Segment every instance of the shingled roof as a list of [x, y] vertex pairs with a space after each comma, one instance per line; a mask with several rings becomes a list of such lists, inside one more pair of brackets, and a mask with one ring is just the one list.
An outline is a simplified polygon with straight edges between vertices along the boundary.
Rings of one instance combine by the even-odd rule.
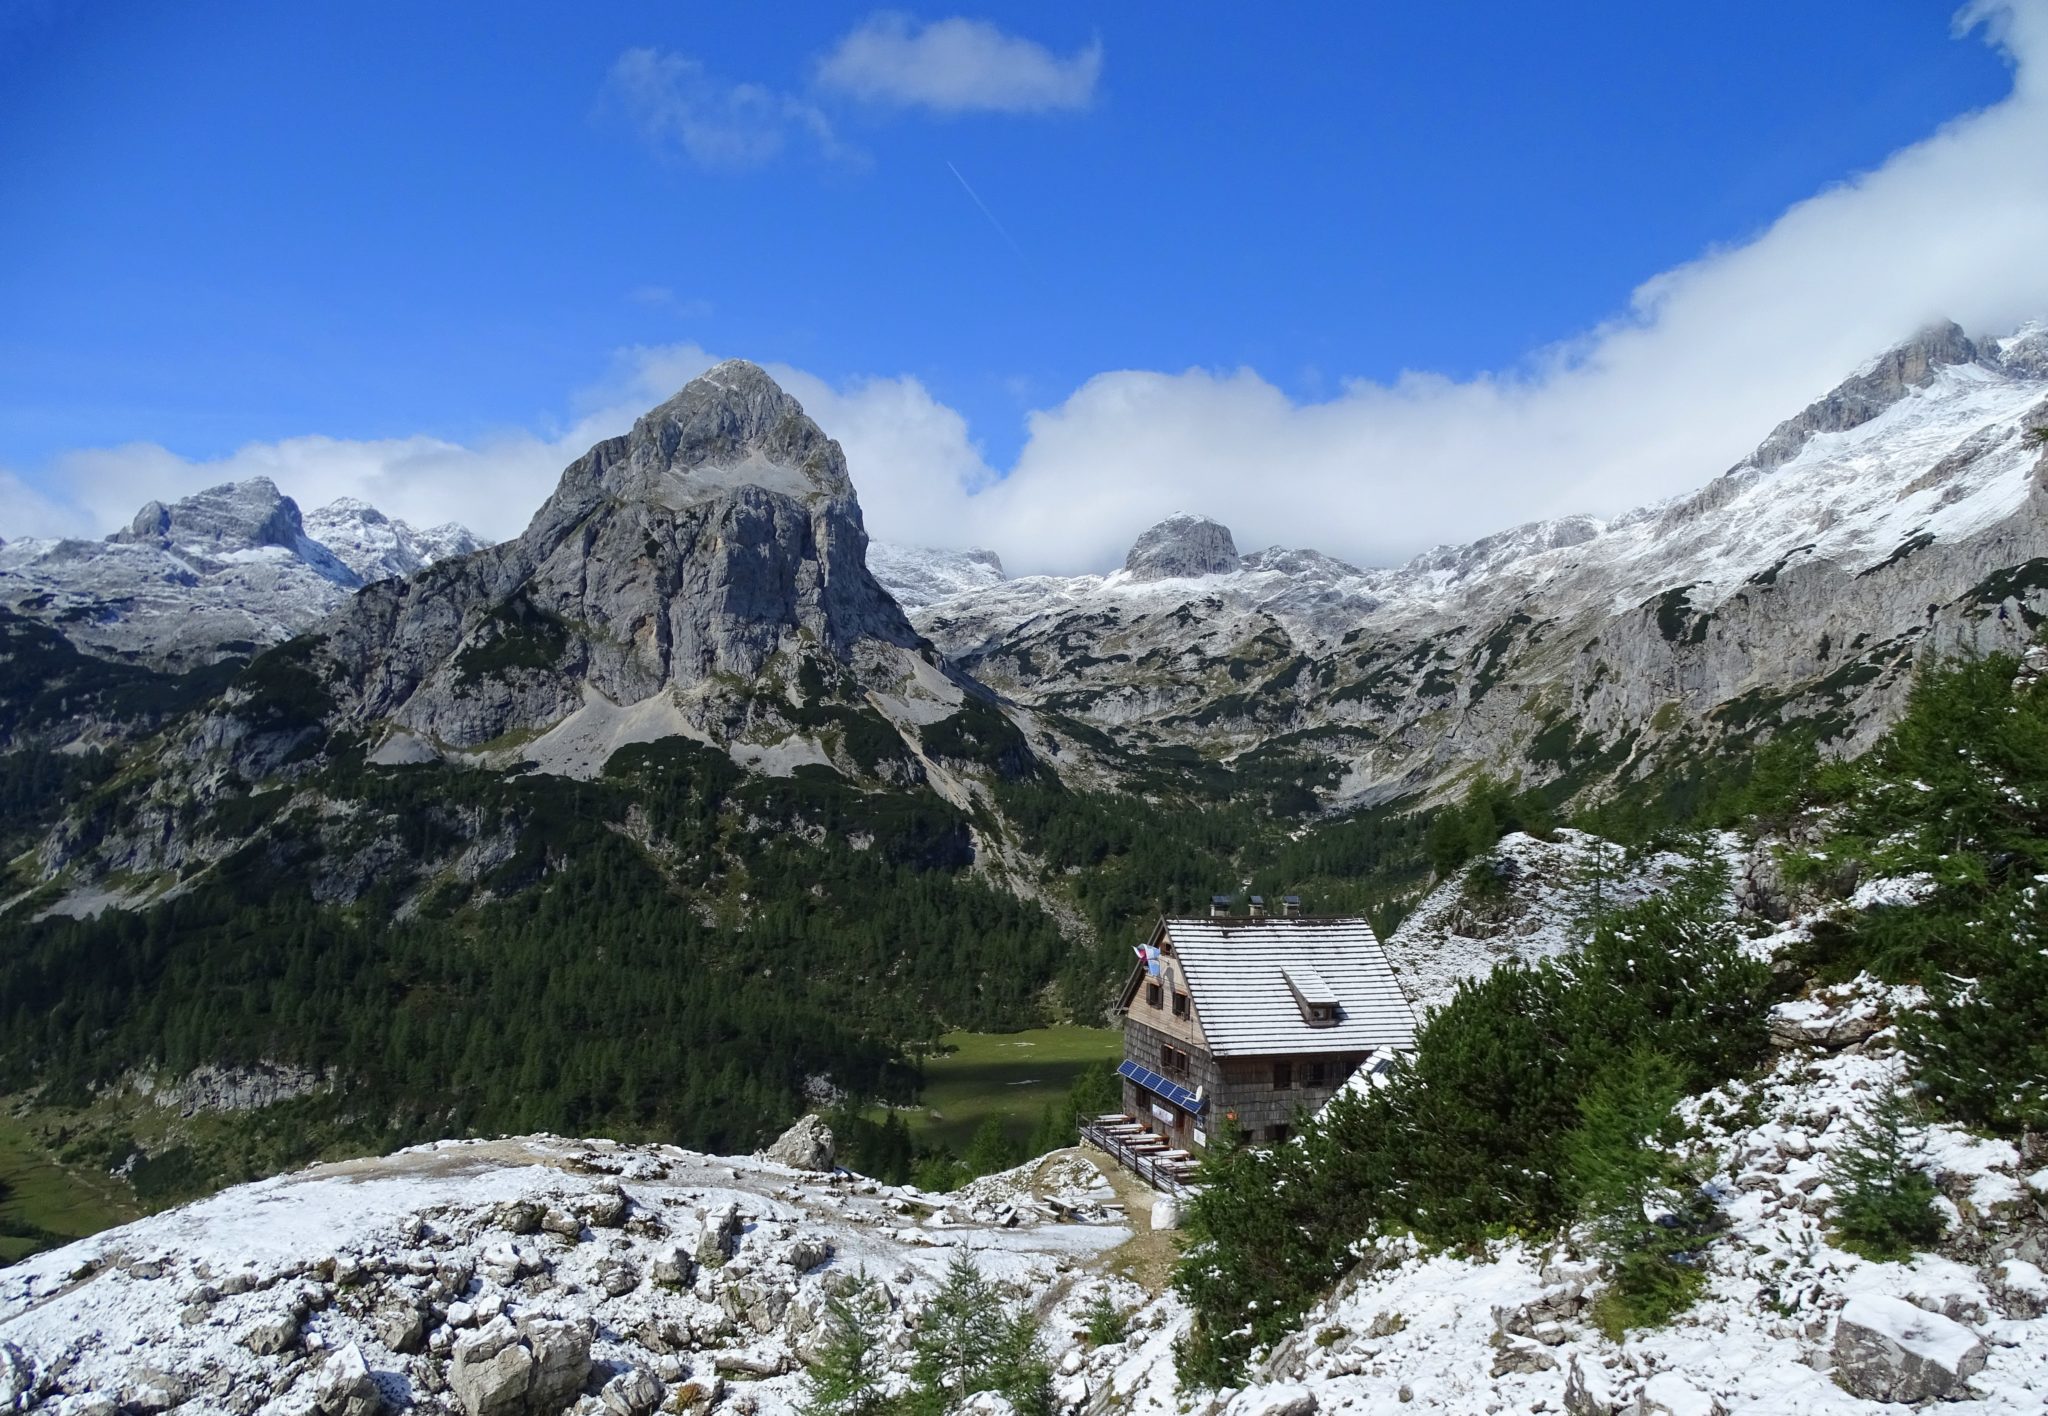
[[[1184, 971], [1209, 1050], [1217, 1056], [1366, 1051], [1377, 1048], [1412, 1049], [1415, 1044], [1415, 1016], [1369, 923], [1356, 917], [1168, 918], [1162, 924]], [[1339, 1006], [1335, 1025], [1310, 1025], [1295, 994], [1305, 985], [1308, 991], [1327, 992]]]

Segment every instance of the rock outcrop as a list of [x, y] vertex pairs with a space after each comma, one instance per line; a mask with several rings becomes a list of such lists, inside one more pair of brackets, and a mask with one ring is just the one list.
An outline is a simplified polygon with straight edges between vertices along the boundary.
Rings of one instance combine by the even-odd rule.
[[637, 705], [673, 730], [723, 738], [756, 707], [756, 685], [774, 662], [793, 680], [801, 663], [821, 656], [867, 682], [894, 688], [915, 673], [918, 637], [865, 566], [866, 535], [842, 452], [760, 368], [729, 360], [573, 463], [525, 533], [512, 542], [368, 588], [319, 630], [317, 669], [335, 697], [334, 724], [399, 742], [392, 751], [476, 749], [512, 733], [544, 733], [587, 708], [605, 720]]
[[1988, 1356], [1984, 1344], [1963, 1324], [1896, 1298], [1866, 1295], [1849, 1301], [1838, 1319], [1833, 1351], [1837, 1380], [1852, 1394], [1874, 1401], [1914, 1404], [1958, 1394], [1968, 1379], [1982, 1369]]
[[1146, 530], [1137, 538], [1126, 558], [1124, 570], [1135, 581], [1151, 581], [1172, 578], [1191, 578], [1228, 574], [1237, 570], [1241, 562], [1228, 527], [1206, 517], [1179, 512]]
[[799, 1170], [815, 1172], [829, 1172], [835, 1168], [835, 1141], [832, 1131], [822, 1116], [813, 1113], [802, 1117], [771, 1145], [764, 1154], [764, 1159]]

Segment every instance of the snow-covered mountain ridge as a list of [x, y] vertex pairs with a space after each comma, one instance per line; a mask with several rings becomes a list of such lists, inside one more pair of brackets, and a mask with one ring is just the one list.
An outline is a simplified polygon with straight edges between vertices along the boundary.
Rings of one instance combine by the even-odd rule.
[[421, 532], [347, 497], [302, 517], [298, 505], [264, 477], [208, 489], [173, 503], [151, 502], [123, 529], [100, 541], [19, 539], [0, 546], [0, 603], [17, 614], [52, 625], [84, 652], [176, 671], [251, 652], [298, 634], [370, 581], [412, 573], [439, 560], [473, 551], [482, 543], [454, 523]]
[[[1461, 547], [1439, 547], [1396, 569], [1360, 570], [1318, 553], [1278, 548], [1237, 558], [1224, 528], [1184, 516], [1146, 533], [1135, 549], [1177, 545], [1164, 562], [1190, 573], [1021, 577], [919, 605], [914, 624], [960, 664], [1022, 702], [1119, 730], [1133, 741], [1188, 742], [1227, 755], [1274, 750], [1275, 738], [1310, 744], [1340, 782], [1328, 799], [1342, 806], [1430, 790], [1476, 761], [1535, 781], [1582, 770], [1615, 771], [1682, 733], [1714, 739], [1776, 719], [1806, 719], [1853, 745], [1885, 720], [1913, 663], [1930, 654], [2021, 647], [2048, 605], [2048, 521], [2041, 470], [2048, 451], [2025, 436], [2048, 419], [2048, 330], [2036, 324], [2006, 338], [1977, 342], [1948, 325], [1888, 353], [1772, 433], [1752, 456], [1691, 494], [1604, 522], [1577, 516], [1515, 528]], [[1552, 725], [1574, 725], [1563, 744], [1537, 743]]]

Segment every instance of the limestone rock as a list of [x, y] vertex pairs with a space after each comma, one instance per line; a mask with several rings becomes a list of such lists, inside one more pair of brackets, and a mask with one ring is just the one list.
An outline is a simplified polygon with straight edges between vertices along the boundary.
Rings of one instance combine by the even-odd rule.
[[813, 1113], [802, 1117], [780, 1136], [764, 1153], [765, 1159], [799, 1170], [815, 1172], [829, 1172], [835, 1168], [835, 1142], [832, 1132], [822, 1116]]
[[1569, 1362], [1561, 1400], [1562, 1409], [1570, 1416], [1612, 1416], [1617, 1407], [1597, 1367], [1590, 1374], [1575, 1355]]
[[631, 1368], [612, 1377], [601, 1389], [600, 1396], [606, 1410], [616, 1416], [647, 1416], [659, 1407], [665, 1392], [664, 1384], [652, 1373], [642, 1368]]
[[298, 1342], [301, 1318], [295, 1313], [285, 1312], [259, 1319], [243, 1331], [237, 1340], [252, 1353], [259, 1356], [271, 1356], [285, 1351]]
[[382, 1341], [394, 1352], [404, 1355], [416, 1354], [424, 1349], [428, 1328], [427, 1315], [417, 1304], [392, 1310], [381, 1319], [378, 1330]]
[[1964, 1325], [1893, 1297], [1863, 1296], [1850, 1300], [1838, 1318], [1833, 1348], [1836, 1380], [1853, 1395], [1876, 1401], [1915, 1403], [1960, 1393], [1968, 1379], [1982, 1368], [1988, 1355], [1984, 1344]]
[[469, 1416], [512, 1416], [525, 1410], [525, 1398], [533, 1380], [534, 1358], [530, 1350], [514, 1339], [516, 1335], [508, 1321], [501, 1320], [503, 1331], [498, 1333], [499, 1323], [458, 1340], [449, 1372], [449, 1385]]
[[1284, 1383], [1274, 1385], [1253, 1393], [1243, 1408], [1243, 1416], [1313, 1416], [1320, 1406], [1315, 1392], [1300, 1384]]
[[693, 1257], [700, 1266], [715, 1267], [722, 1265], [730, 1259], [736, 1250], [743, 1227], [735, 1206], [729, 1203], [706, 1211], [702, 1218], [702, 1225]]
[[360, 1349], [352, 1343], [332, 1354], [317, 1374], [313, 1397], [315, 1409], [323, 1416], [373, 1416], [385, 1406], [383, 1393], [372, 1377]]
[[1206, 517], [1179, 513], [1142, 532], [1127, 555], [1124, 570], [1135, 580], [1148, 581], [1172, 578], [1191, 578], [1233, 573], [1241, 564], [1229, 528]]

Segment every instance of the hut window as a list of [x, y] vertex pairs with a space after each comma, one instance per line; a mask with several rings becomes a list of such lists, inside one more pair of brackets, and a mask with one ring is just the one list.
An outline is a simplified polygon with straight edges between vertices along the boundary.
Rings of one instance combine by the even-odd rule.
[[1274, 1062], [1272, 1072], [1272, 1081], [1273, 1089], [1278, 1090], [1291, 1089], [1293, 1084], [1292, 1066], [1290, 1062]]
[[1156, 1009], [1162, 1005], [1162, 988], [1159, 983], [1151, 982], [1146, 985], [1146, 1001], [1149, 1006]]
[[1174, 1016], [1184, 1018], [1188, 1016], [1189, 1010], [1189, 997], [1186, 993], [1175, 991], [1173, 998], [1172, 1011]]

